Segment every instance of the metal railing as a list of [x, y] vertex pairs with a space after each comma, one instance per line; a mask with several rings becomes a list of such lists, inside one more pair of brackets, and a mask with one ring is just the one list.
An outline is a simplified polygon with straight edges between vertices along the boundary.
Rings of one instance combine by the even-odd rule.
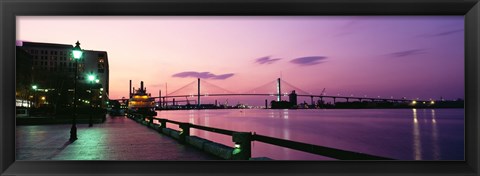
[[[240, 132], [229, 130], [198, 125], [170, 120], [162, 118], [146, 117], [142, 115], [135, 115], [129, 114], [129, 116], [141, 120], [144, 124], [152, 127], [156, 125], [152, 120], [157, 120], [160, 122], [159, 127], [160, 130], [166, 128], [166, 124], [170, 123], [178, 125], [181, 130], [179, 136], [179, 140], [181, 143], [185, 143], [188, 136], [190, 136], [190, 129], [192, 128], [230, 136], [235, 144], [233, 152], [232, 159], [237, 160], [247, 160], [251, 158], [251, 142], [256, 141], [269, 144], [287, 148], [305, 152], [320, 155], [331, 158], [343, 160], [394, 160], [390, 158], [378, 156], [362, 153], [338, 149], [322, 146], [278, 138], [266, 136], [250, 132]], [[148, 119], [148, 122], [145, 120]]]

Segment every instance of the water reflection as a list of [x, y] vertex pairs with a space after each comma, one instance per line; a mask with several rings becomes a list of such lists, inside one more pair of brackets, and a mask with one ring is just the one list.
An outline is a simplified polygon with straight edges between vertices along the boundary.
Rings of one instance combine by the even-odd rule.
[[283, 132], [283, 136], [282, 134], [283, 139], [288, 139], [289, 141], [290, 137], [290, 120], [288, 120], [288, 110], [286, 111], [284, 111], [284, 115], [283, 118], [287, 120], [282, 120], [283, 126], [282, 130]]
[[[290, 140], [290, 132], [289, 121], [291, 120], [288, 120], [289, 116], [289, 112], [288, 109], [284, 109], [283, 114], [283, 119], [285, 119], [286, 120], [282, 120], [283, 128], [282, 133], [283, 131], [282, 138], [285, 139]], [[291, 151], [289, 149], [285, 148], [283, 148], [283, 151], [287, 160], [290, 159], [291, 159]]]
[[439, 146], [440, 148], [438, 141], [438, 131], [437, 127], [436, 118], [435, 109], [433, 109], [431, 110], [432, 122], [432, 138], [433, 144], [432, 142], [433, 148], [433, 159], [438, 160], [440, 159], [440, 151]]
[[422, 118], [423, 116], [424, 120], [423, 119], [424, 123], [427, 123], [427, 118], [425, 117], [427, 117], [426, 113], [426, 109], [422, 109], [423, 114]]
[[[195, 121], [195, 117], [194, 116], [190, 114], [188, 120], [188, 122], [192, 124], [196, 124]], [[198, 130], [193, 129], [191, 130], [190, 131], [191, 135], [197, 135], [196, 131]]]
[[288, 109], [285, 109], [283, 112], [283, 117], [284, 119], [288, 119]]
[[[258, 109], [243, 109], [241, 110], [207, 110], [185, 111], [158, 111], [159, 115], [176, 121], [193, 122], [200, 125], [239, 131], [249, 131], [268, 136], [325, 146], [361, 152], [404, 160], [463, 160], [463, 155], [460, 151], [464, 141], [459, 135], [463, 135], [463, 109], [424, 109], [366, 110], [290, 110]], [[269, 157], [275, 159], [297, 159], [304, 160], [319, 159], [324, 160], [325, 158], [258, 142], [251, 145], [256, 149], [252, 153], [254, 157]], [[192, 130], [193, 134], [232, 147], [232, 141], [231, 137], [201, 130]], [[384, 118], [386, 115], [392, 118]], [[444, 115], [450, 118], [444, 119]]]
[[413, 122], [414, 120], [413, 127], [413, 140], [414, 156], [415, 160], [421, 160], [422, 158], [422, 148], [420, 131], [419, 126], [417, 114], [417, 109], [412, 109], [413, 113]]
[[193, 124], [197, 124], [195, 122], [195, 117], [194, 116], [190, 116], [189, 119], [189, 123]]

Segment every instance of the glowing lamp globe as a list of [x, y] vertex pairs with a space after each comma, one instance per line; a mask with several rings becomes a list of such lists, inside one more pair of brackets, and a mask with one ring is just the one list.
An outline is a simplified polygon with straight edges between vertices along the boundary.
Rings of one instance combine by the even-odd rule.
[[74, 59], [80, 59], [82, 57], [83, 53], [81, 50], [79, 40], [78, 42], [77, 40], [76, 45], [73, 49], [72, 52]]
[[94, 81], [95, 80], [95, 76], [93, 75], [88, 75], [88, 80], [90, 81]]
[[82, 51], [78, 50], [73, 50], [73, 57], [76, 59], [80, 59], [83, 53]]

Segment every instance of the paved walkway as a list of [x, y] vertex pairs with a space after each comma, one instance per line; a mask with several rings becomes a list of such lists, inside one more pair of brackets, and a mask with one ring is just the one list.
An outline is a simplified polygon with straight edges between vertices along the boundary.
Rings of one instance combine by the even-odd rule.
[[52, 125], [16, 126], [16, 154], [17, 160], [217, 160], [218, 158], [198, 150], [192, 147], [179, 144], [177, 141], [139, 124], [123, 116], [117, 117], [107, 117], [107, 122], [100, 124], [94, 124], [94, 126], [89, 128], [87, 124], [77, 124], [78, 132], [78, 139], [72, 143], [68, 142], [70, 129], [71, 125]]

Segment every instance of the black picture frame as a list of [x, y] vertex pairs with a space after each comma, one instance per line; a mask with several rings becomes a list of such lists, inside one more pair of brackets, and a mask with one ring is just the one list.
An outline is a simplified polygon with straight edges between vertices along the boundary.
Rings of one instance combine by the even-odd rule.
[[[479, 175], [479, 120], [478, 122], [480, 96], [479, 91], [479, 51], [480, 5], [478, 0], [274, 0], [131, 0], [107, 0], [101, 1], [84, 0], [0, 0], [0, 10], [1, 16], [0, 51], [1, 55], [0, 64], [0, 91], [0, 128], [0, 171], [1, 175], [125, 175], [283, 175], [459, 175], [468, 176]], [[132, 16], [169, 15], [228, 15], [245, 16], [284, 15], [288, 16], [307, 15], [465, 15], [465, 102], [465, 161], [305, 161], [168, 161], [15, 161], [15, 56], [16, 16], [28, 16], [61, 15], [71, 16], [84, 15], [109, 15]]]

